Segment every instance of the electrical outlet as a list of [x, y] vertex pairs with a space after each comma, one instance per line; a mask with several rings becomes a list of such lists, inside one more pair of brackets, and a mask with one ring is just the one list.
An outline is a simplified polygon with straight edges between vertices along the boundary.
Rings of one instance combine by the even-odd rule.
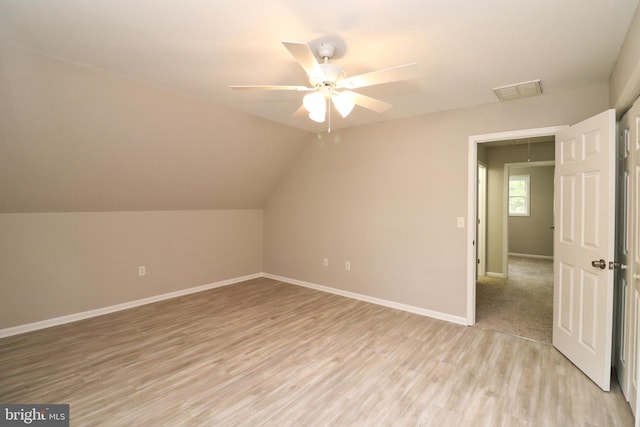
[[328, 258], [323, 258], [323, 264], [325, 267], [328, 266]]
[[345, 269], [346, 271], [350, 271], [351, 269], [351, 265], [350, 261], [345, 261]]
[[138, 269], [138, 275], [141, 276], [145, 276], [146, 274], [146, 267], [144, 266], [139, 266]]

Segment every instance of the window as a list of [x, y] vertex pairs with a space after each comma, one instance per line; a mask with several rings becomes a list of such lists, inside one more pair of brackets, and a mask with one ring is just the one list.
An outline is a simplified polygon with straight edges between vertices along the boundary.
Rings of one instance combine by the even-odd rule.
[[508, 207], [509, 216], [529, 216], [530, 175], [513, 175], [509, 177], [508, 202], [509, 202]]

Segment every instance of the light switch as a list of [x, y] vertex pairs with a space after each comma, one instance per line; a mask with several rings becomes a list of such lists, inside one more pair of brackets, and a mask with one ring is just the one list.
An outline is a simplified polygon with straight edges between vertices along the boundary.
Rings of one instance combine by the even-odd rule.
[[464, 228], [464, 217], [457, 217], [457, 227], [460, 228]]

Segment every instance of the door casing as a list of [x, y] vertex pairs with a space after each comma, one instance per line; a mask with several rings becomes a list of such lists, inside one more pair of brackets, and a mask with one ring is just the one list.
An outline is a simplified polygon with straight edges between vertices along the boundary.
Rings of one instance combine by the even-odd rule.
[[480, 276], [485, 275], [486, 271], [486, 255], [487, 205], [487, 167], [483, 162], [478, 162], [478, 220], [475, 222], [478, 224], [477, 237], [477, 260], [478, 258], [477, 266], [478, 270], [476, 275]]
[[468, 141], [468, 201], [467, 205], [468, 209], [467, 216], [469, 226], [467, 232], [467, 312], [466, 320], [469, 326], [475, 325], [476, 287], [477, 263], [476, 259], [477, 213], [477, 188], [478, 184], [476, 171], [478, 162], [477, 155], [477, 144], [499, 140], [529, 138], [553, 135], [569, 126], [553, 126], [555, 127], [536, 128], [487, 134], [482, 134], [469, 136]]

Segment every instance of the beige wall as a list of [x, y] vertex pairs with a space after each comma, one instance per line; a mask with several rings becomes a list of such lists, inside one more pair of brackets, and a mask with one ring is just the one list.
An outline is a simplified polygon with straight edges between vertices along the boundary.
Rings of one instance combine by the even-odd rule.
[[[0, 329], [72, 314], [261, 272], [262, 268], [262, 234], [263, 214], [261, 210], [218, 210], [203, 211], [0, 214]], [[146, 265], [146, 276], [138, 277], [139, 265]]]
[[[468, 139], [470, 135], [569, 124], [591, 116], [607, 109], [608, 87], [601, 86], [583, 90], [445, 112], [333, 132], [308, 145], [267, 203], [265, 210], [265, 237], [264, 264], [265, 272], [389, 300], [456, 316], [466, 316], [466, 229], [456, 228], [456, 217], [465, 217], [467, 210], [467, 169]], [[351, 261], [352, 271], [344, 271], [345, 260]], [[329, 257], [329, 267], [322, 266], [322, 257]]]
[[487, 148], [487, 179], [488, 185], [487, 208], [487, 273], [501, 275], [505, 274], [503, 266], [505, 205], [504, 178], [504, 163], [513, 163], [532, 161], [540, 161], [553, 160], [555, 155], [555, 143], [538, 143], [531, 145], [530, 150], [526, 144]]
[[509, 216], [508, 221], [508, 252], [513, 253], [549, 257], [553, 257], [553, 229], [549, 228], [554, 224], [553, 210], [554, 182], [554, 166], [539, 166], [541, 167], [518, 168], [510, 168], [510, 175], [528, 175], [530, 179], [530, 216]]
[[609, 83], [609, 105], [617, 110], [617, 117], [619, 118], [630, 108], [633, 103], [640, 95], [640, 5], [635, 13], [620, 51], [614, 68], [611, 73]]
[[[262, 206], [291, 163], [299, 155], [310, 135], [306, 132], [230, 110], [183, 94], [61, 61], [0, 44], [0, 329], [85, 311], [255, 273], [262, 272]], [[149, 272], [143, 279], [137, 276], [137, 267], [145, 264]]]

